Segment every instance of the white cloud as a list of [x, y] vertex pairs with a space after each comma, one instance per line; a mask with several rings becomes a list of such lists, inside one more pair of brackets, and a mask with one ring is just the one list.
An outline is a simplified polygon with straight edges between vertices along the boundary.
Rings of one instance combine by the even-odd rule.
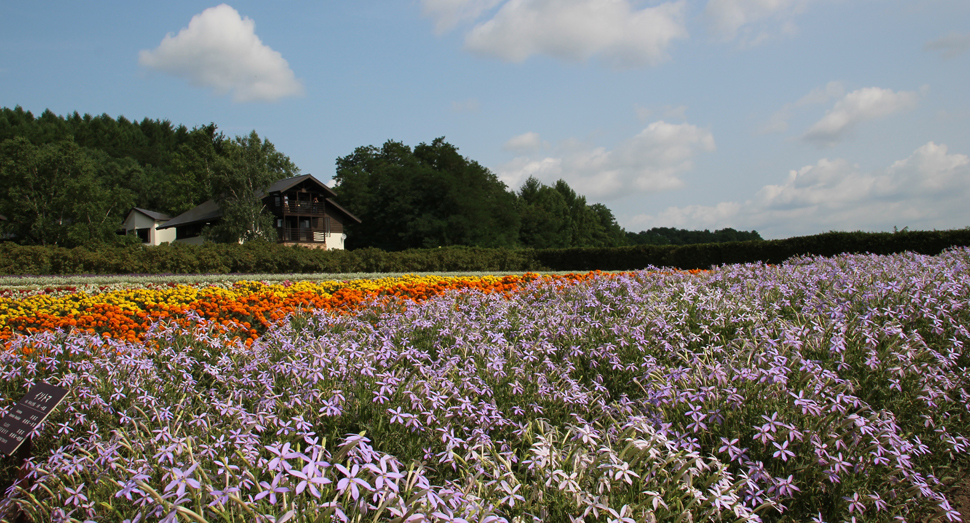
[[680, 188], [684, 182], [678, 177], [693, 167], [693, 158], [703, 152], [710, 152], [716, 149], [713, 137], [709, 131], [689, 124], [674, 124], [658, 121], [652, 123], [637, 135], [625, 141], [612, 150], [601, 147], [592, 147], [577, 141], [569, 141], [560, 146], [557, 155], [543, 158], [521, 157], [495, 169], [500, 179], [514, 190], [531, 175], [548, 184], [562, 178], [579, 193], [597, 200], [608, 199], [635, 193], [648, 193]]
[[645, 230], [655, 227], [666, 227], [696, 229], [719, 229], [732, 226], [736, 221], [742, 205], [735, 202], [723, 202], [713, 206], [694, 205], [682, 207], [670, 207], [654, 216], [648, 215], [636, 215], [626, 224], [625, 228], [632, 231]]
[[485, 12], [499, 4], [503, 0], [421, 0], [423, 14], [435, 20], [435, 31], [440, 34], [449, 31], [461, 23], [475, 21]]
[[756, 229], [766, 237], [782, 237], [823, 232], [830, 230], [888, 230], [895, 226], [922, 229], [963, 227], [970, 221], [970, 206], [965, 205], [970, 195], [970, 158], [962, 154], [949, 154], [946, 146], [929, 142], [909, 156], [878, 172], [867, 173], [843, 159], [822, 159], [815, 164], [791, 171], [783, 183], [765, 186], [745, 203], [723, 202], [714, 206], [671, 207], [655, 215], [640, 215], [630, 220], [631, 224], [644, 229], [657, 226], [692, 228], [721, 228]]
[[857, 125], [863, 122], [888, 115], [914, 107], [917, 103], [919, 96], [916, 92], [894, 91], [875, 87], [870, 87], [857, 90], [849, 93], [835, 103], [832, 109], [828, 111], [824, 117], [809, 128], [801, 137], [805, 140], [822, 146], [833, 145], [838, 142]]
[[793, 22], [793, 18], [804, 11], [811, 0], [709, 0], [705, 8], [704, 14], [710, 34], [723, 41], [731, 41], [739, 38], [742, 45], [748, 47], [755, 46], [779, 34], [794, 34], [797, 30]]
[[543, 144], [539, 134], [534, 132], [528, 132], [521, 135], [516, 136], [510, 139], [503, 145], [503, 149], [519, 153], [530, 153], [537, 152]]
[[964, 34], [954, 32], [925, 44], [924, 49], [941, 52], [944, 58], [952, 58], [970, 50], [970, 33]]
[[185, 79], [192, 85], [211, 88], [220, 95], [232, 92], [234, 101], [240, 102], [261, 101], [274, 101], [284, 97], [302, 95], [304, 88], [280, 53], [263, 44], [254, 31], [255, 24], [253, 20], [241, 17], [237, 11], [228, 5], [224, 4], [206, 10], [192, 18], [188, 26], [175, 35], [168, 34], [154, 50], [142, 50], [139, 54], [139, 63], [143, 66]]
[[832, 98], [841, 98], [844, 94], [844, 88], [841, 82], [833, 81], [827, 84], [823, 87], [818, 87], [795, 102], [786, 104], [779, 110], [774, 113], [761, 127], [758, 134], [766, 134], [782, 132], [786, 131], [789, 127], [788, 121], [791, 117], [794, 108], [799, 108], [804, 106], [828, 103]]
[[521, 62], [534, 55], [542, 54], [570, 61], [584, 61], [598, 55], [614, 67], [622, 68], [656, 65], [668, 59], [667, 49], [675, 39], [682, 39], [688, 36], [683, 20], [687, 0], [678, 0], [640, 9], [635, 8], [630, 0], [508, 0], [491, 19], [477, 25], [466, 35], [465, 47], [474, 52], [512, 62]]

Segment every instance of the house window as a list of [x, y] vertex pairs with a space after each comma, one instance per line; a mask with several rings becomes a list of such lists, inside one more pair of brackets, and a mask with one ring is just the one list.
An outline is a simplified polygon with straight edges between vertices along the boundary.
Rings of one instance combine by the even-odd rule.
[[281, 203], [279, 194], [278, 196], [277, 194], [275, 197], [275, 207], [280, 207]]
[[136, 234], [143, 243], [148, 243], [149, 241], [150, 228], [136, 228], [135, 231]]

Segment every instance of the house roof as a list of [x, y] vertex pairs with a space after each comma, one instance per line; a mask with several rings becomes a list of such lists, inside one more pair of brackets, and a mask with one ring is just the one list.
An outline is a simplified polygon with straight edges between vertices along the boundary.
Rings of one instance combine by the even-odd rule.
[[172, 219], [172, 216], [164, 213], [157, 212], [135, 207], [131, 209], [128, 214], [129, 215], [133, 212], [138, 212], [154, 220], [162, 221], [166, 221]]
[[267, 194], [271, 194], [277, 192], [283, 192], [307, 180], [311, 180], [318, 186], [326, 191], [331, 198], [337, 196], [335, 192], [311, 175], [308, 174], [298, 176], [277, 181], [267, 188], [266, 192], [258, 191], [256, 192], [256, 196], [260, 198]]
[[[197, 223], [209, 222], [222, 217], [222, 212], [215, 200], [208, 200], [202, 204], [173, 218], [158, 228], [162, 229]], [[336, 196], [335, 192], [310, 174], [306, 174], [277, 181], [264, 191], [257, 191], [255, 195], [259, 198], [278, 192], [283, 192], [310, 179], [330, 196]], [[341, 207], [328, 197], [326, 202], [360, 224], [361, 220]]]
[[210, 199], [196, 207], [177, 216], [166, 222], [163, 226], [159, 226], [158, 229], [164, 229], [188, 224], [206, 222], [212, 221], [221, 217], [223, 213], [215, 201]]
[[331, 205], [343, 213], [350, 218], [354, 220], [359, 223], [361, 223], [360, 219], [336, 203], [332, 199], [328, 198], [326, 200], [327, 204]]

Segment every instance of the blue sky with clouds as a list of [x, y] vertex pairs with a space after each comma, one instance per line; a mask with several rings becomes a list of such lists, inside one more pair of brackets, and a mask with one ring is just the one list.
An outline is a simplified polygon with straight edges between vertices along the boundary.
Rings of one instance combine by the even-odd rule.
[[307, 1], [207, 3], [175, 0], [166, 2], [5, 2], [0, 5], [0, 105], [30, 110], [161, 119], [192, 126], [216, 123], [228, 136], [256, 131], [292, 158], [303, 171], [329, 182], [336, 158], [391, 139], [413, 146], [443, 135], [464, 154], [491, 169], [514, 190], [530, 175], [550, 184], [562, 178], [592, 202], [606, 203], [628, 231], [656, 227], [756, 229], [769, 239], [836, 230], [944, 229], [970, 225], [970, 1], [952, 0], [438, 0], [326, 2]]

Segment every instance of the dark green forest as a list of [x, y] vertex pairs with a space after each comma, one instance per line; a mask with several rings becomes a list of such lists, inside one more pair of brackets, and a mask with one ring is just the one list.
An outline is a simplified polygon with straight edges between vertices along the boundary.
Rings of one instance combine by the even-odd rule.
[[[4, 237], [27, 245], [55, 245], [67, 247], [96, 244], [114, 244], [137, 240], [116, 234], [125, 216], [132, 207], [139, 207], [176, 216], [213, 197], [218, 198], [227, 210], [257, 205], [244, 190], [247, 181], [263, 185], [299, 173], [299, 169], [267, 140], [261, 140], [255, 132], [245, 137], [227, 138], [212, 124], [191, 129], [163, 120], [130, 121], [123, 117], [80, 115], [76, 113], [63, 118], [46, 110], [39, 118], [18, 107], [0, 110], [0, 215], [7, 219], [0, 221]], [[213, 238], [235, 235], [218, 229], [211, 231]]]
[[[214, 241], [276, 239], [254, 193], [280, 179], [300, 174], [300, 169], [270, 142], [253, 132], [246, 136], [227, 137], [212, 123], [191, 128], [163, 120], [72, 114], [60, 117], [48, 110], [37, 117], [20, 107], [0, 109], [0, 217], [2, 238], [25, 245], [84, 246], [137, 242], [116, 233], [129, 209], [138, 207], [175, 216], [209, 199], [216, 199], [225, 212], [223, 220], [205, 233]], [[382, 147], [363, 146], [336, 161], [335, 189], [340, 204], [363, 221], [348, 228], [347, 248], [375, 247], [387, 251], [433, 247], [460, 246], [527, 248], [612, 247], [626, 245], [677, 245], [761, 239], [757, 233], [724, 229], [713, 232], [662, 228], [636, 233], [624, 231], [606, 205], [589, 203], [561, 180], [549, 187], [532, 177], [514, 192], [485, 167], [463, 156], [442, 137], [413, 147], [389, 140]]]
[[487, 169], [476, 162], [460, 155], [454, 146], [439, 138], [428, 144], [420, 144], [412, 149], [398, 142], [389, 141], [379, 148], [372, 146], [357, 148], [353, 154], [338, 159], [334, 187], [343, 206], [363, 220], [360, 224], [352, 224], [348, 234], [348, 247], [374, 247], [392, 251], [414, 248], [454, 246], [558, 248], [563, 247], [607, 247], [625, 245], [625, 233], [607, 208], [599, 204], [591, 205], [561, 181], [551, 188], [530, 177], [516, 194]]

